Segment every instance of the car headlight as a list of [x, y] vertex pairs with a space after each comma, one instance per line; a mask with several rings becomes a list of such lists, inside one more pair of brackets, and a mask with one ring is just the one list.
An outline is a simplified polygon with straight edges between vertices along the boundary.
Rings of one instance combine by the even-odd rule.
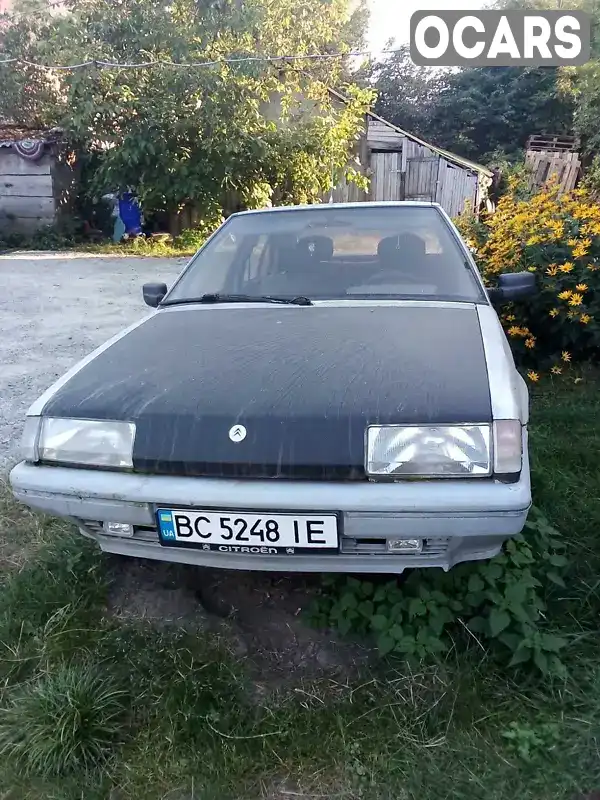
[[26, 460], [78, 465], [117, 468], [131, 468], [136, 425], [129, 422], [70, 419], [46, 417], [28, 417], [23, 434], [22, 450]]
[[488, 477], [493, 474], [505, 476], [518, 474], [522, 467], [522, 433], [520, 420], [504, 420], [494, 422], [492, 426], [484, 424], [441, 426], [372, 426], [367, 429], [366, 456], [366, 472], [370, 477], [389, 478], [431, 478]]
[[373, 426], [367, 429], [367, 459], [366, 470], [369, 475], [383, 477], [488, 477], [492, 470], [490, 425], [464, 425], [460, 426]]

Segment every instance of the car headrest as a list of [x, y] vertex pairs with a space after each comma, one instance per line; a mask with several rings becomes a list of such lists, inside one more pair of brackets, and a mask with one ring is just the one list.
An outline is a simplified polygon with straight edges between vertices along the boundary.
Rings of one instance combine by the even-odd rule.
[[385, 238], [380, 241], [377, 248], [377, 255], [381, 258], [395, 256], [397, 255], [398, 247], [398, 236]]
[[417, 260], [422, 260], [426, 254], [426, 248], [424, 240], [415, 234], [405, 233], [396, 236], [388, 237], [380, 241], [378, 245], [377, 252], [380, 259], [387, 262], [404, 263]]
[[306, 237], [298, 241], [297, 247], [297, 251], [303, 255], [310, 256], [311, 259], [318, 262], [324, 261], [328, 261], [332, 258], [334, 251], [334, 244], [331, 238], [324, 236], [316, 236], [312, 237]]

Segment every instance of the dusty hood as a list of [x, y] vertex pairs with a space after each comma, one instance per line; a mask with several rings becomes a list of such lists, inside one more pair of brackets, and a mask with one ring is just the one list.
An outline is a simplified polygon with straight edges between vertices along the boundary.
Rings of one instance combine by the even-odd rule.
[[[42, 413], [53, 416], [135, 421], [137, 428], [134, 450], [134, 469], [175, 474], [256, 477], [363, 478], [365, 427], [370, 424], [471, 423], [491, 421], [491, 405], [482, 339], [475, 306], [446, 307], [423, 304], [390, 307], [190, 306], [159, 312], [88, 362], [48, 400]], [[235, 424], [244, 425], [248, 433], [242, 442], [232, 442], [228, 433]]]

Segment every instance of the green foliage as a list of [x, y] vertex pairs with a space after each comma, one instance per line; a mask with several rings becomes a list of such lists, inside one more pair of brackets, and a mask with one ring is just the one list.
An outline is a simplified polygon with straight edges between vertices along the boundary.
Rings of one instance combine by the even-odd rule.
[[514, 721], [510, 724], [508, 729], [501, 734], [510, 747], [519, 757], [528, 762], [533, 760], [537, 754], [546, 754], [558, 746], [560, 738], [560, 728], [556, 723], [546, 722], [535, 724], [525, 724]]
[[[510, 8], [523, 8], [558, 9], [562, 10], [571, 9], [583, 10], [592, 16], [592, 57], [588, 63], [579, 67], [565, 67], [559, 71], [557, 84], [558, 90], [564, 102], [569, 103], [574, 110], [573, 121], [573, 129], [564, 133], [578, 133], [582, 138], [582, 149], [587, 156], [591, 156], [597, 152], [600, 144], [600, 132], [598, 126], [598, 109], [600, 105], [600, 6], [596, 0], [498, 0], [498, 6]], [[554, 128], [548, 127], [544, 132], [553, 132]]]
[[573, 362], [596, 358], [600, 342], [600, 209], [591, 194], [584, 188], [561, 194], [557, 183], [553, 182], [524, 199], [521, 183], [511, 178], [511, 189], [500, 200], [496, 212], [476, 221], [466, 215], [458, 220], [459, 227], [471, 247], [486, 282], [493, 286], [500, 274], [507, 272], [531, 271], [537, 277], [537, 291], [530, 299], [503, 310], [502, 319], [516, 358], [523, 367], [530, 368], [529, 377], [534, 383], [545, 370], [560, 375]]
[[447, 148], [471, 158], [487, 161], [493, 158], [494, 151], [500, 150], [518, 161], [529, 135], [549, 131], [558, 134], [572, 132], [573, 109], [571, 100], [562, 96], [558, 88], [558, 71], [554, 68], [483, 67], [463, 70], [445, 77], [445, 84], [441, 86], [429, 121], [434, 141]]
[[581, 188], [582, 188], [589, 192], [596, 202], [600, 199], [600, 155], [595, 155], [586, 169], [583, 177], [580, 183]]
[[574, 99], [560, 90], [558, 71], [554, 68], [517, 68], [503, 67], [462, 69], [455, 72], [431, 73], [413, 66], [408, 47], [403, 47], [395, 54], [373, 66], [371, 78], [378, 93], [377, 112], [399, 126], [453, 152], [484, 162], [497, 162], [499, 153], [513, 161], [520, 160], [528, 137], [534, 132], [572, 133]]
[[568, 564], [560, 536], [538, 511], [534, 509], [527, 524], [525, 534], [509, 541], [501, 554], [489, 561], [459, 565], [447, 573], [429, 569], [413, 571], [402, 583], [391, 581], [379, 585], [351, 577], [334, 581], [316, 602], [311, 615], [318, 624], [335, 626], [343, 634], [354, 632], [373, 635], [381, 656], [393, 655], [415, 661], [438, 656], [448, 650], [453, 636], [467, 629], [470, 636], [489, 642], [509, 667], [530, 666], [545, 674], [562, 674], [564, 670], [559, 654], [567, 642], [548, 629], [544, 622], [545, 595], [553, 585], [564, 586], [563, 575]]
[[63, 775], [76, 771], [88, 772], [103, 765], [122, 736], [126, 694], [110, 675], [104, 675], [101, 668], [73, 664], [59, 666], [51, 673], [40, 677], [37, 681], [17, 687], [8, 693], [7, 703], [0, 709], [0, 755], [10, 763], [13, 768], [25, 774], [44, 778]]
[[206, 240], [217, 228], [223, 221], [222, 216], [215, 214], [199, 221], [194, 228], [190, 228], [183, 231], [174, 241], [174, 246], [179, 249], [187, 251], [196, 251], [203, 245]]
[[29, 234], [13, 232], [0, 232], [0, 249], [45, 250], [53, 250], [68, 249], [83, 241], [82, 235], [72, 225], [70, 229], [64, 226], [45, 226]]
[[437, 142], [436, 132], [432, 128], [430, 121], [440, 90], [440, 81], [435, 72], [415, 65], [410, 57], [410, 49], [408, 45], [397, 47], [397, 51], [372, 65], [369, 77], [377, 91], [376, 112], [385, 119], [416, 135], [436, 137], [432, 140]]
[[[98, 155], [88, 190], [94, 196], [134, 186], [146, 210], [176, 213], [186, 206], [231, 209], [264, 205], [272, 196], [279, 202], [314, 202], [327, 190], [333, 168], [336, 178], [345, 172], [372, 93], [347, 85], [348, 69], [344, 60], [273, 65], [267, 62], [221, 64], [199, 69], [164, 66], [132, 71], [106, 68], [53, 73], [0, 67], [0, 107], [9, 109], [18, 120], [61, 123], [75, 146]], [[27, 60], [64, 63], [95, 59], [135, 63], [140, 61], [201, 62], [249, 56], [352, 49], [361, 40], [364, 29], [364, 3], [352, 4], [347, 0], [308, 0], [300, 6], [292, 0], [225, 0], [219, 3], [178, 0], [166, 7], [160, 0], [124, 0], [117, 13], [103, 0], [79, 0], [68, 5], [68, 13], [42, 19], [23, 17], [8, 28], [0, 44], [0, 53], [24, 56]], [[349, 105], [334, 104], [326, 86], [337, 86], [349, 94]]]

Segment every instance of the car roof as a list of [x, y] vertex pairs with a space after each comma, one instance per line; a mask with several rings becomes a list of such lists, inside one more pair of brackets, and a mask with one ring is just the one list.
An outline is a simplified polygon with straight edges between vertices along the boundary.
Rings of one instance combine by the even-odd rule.
[[441, 209], [441, 204], [427, 201], [381, 201], [379, 202], [330, 203], [304, 205], [282, 206], [238, 212], [229, 216], [234, 217], [256, 214], [285, 213], [303, 211], [322, 211], [334, 209], [354, 209], [377, 208], [386, 208], [393, 207], [397, 208], [420, 207]]

